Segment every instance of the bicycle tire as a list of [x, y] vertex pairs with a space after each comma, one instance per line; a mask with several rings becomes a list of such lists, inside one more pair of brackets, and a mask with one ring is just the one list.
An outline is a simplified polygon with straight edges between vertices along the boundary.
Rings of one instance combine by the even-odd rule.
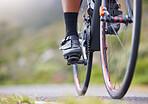
[[75, 85], [78, 95], [81, 96], [85, 95], [86, 92], [88, 88], [91, 75], [92, 61], [93, 57], [93, 53], [94, 52], [90, 51], [90, 24], [85, 21], [84, 22], [84, 17], [86, 20], [86, 16], [85, 18], [84, 13], [87, 17], [88, 16], [87, 7], [87, 1], [83, 0], [82, 2], [81, 0], [81, 6], [78, 17], [78, 30], [79, 36], [80, 46], [82, 50], [82, 54], [80, 58], [80, 60], [85, 60], [85, 65], [84, 63], [82, 64], [74, 64], [73, 67], [73, 73]]
[[82, 69], [78, 69], [78, 68], [77, 64], [74, 64], [73, 67], [73, 72], [75, 85], [78, 95], [81, 96], [85, 95], [86, 92], [88, 88], [91, 75], [91, 71], [92, 63], [93, 52], [90, 52], [88, 56], [88, 60], [87, 65], [86, 72], [84, 80], [86, 80], [82, 83], [80, 82], [78, 70], [80, 70]]
[[[123, 71], [121, 75], [123, 75], [124, 75], [122, 80], [122, 82], [118, 82], [116, 82], [118, 78], [118, 81], [119, 81], [118, 77], [119, 75], [117, 75], [114, 73], [116, 76], [111, 78], [111, 73], [113, 77], [113, 75], [109, 68], [117, 65], [115, 61], [117, 60], [115, 58], [114, 63], [114, 64], [109, 67], [110, 61], [111, 60], [110, 57], [108, 58], [109, 49], [107, 48], [110, 48], [106, 45], [109, 45], [106, 43], [108, 35], [106, 35], [105, 30], [105, 22], [101, 21], [100, 26], [100, 45], [101, 59], [101, 63], [103, 75], [105, 85], [108, 92], [111, 97], [115, 99], [121, 99], [126, 93], [131, 83], [134, 72], [135, 67], [138, 53], [138, 49], [140, 36], [141, 20], [141, 15], [142, 1], [140, 0], [134, 0], [133, 3], [133, 21], [133, 25], [132, 36], [131, 43], [130, 47], [131, 47], [129, 54], [129, 57], [127, 58], [128, 62], [126, 62], [127, 64], [125, 68], [125, 73], [123, 74]], [[118, 72], [115, 72], [118, 74], [121, 69], [120, 66], [119, 68], [118, 70], [117, 66], [114, 70], [117, 68]], [[112, 81], [115, 77], [115, 85], [112, 84]], [[112, 53], [116, 55], [116, 51]], [[115, 88], [115, 86], [117, 86], [120, 88]], [[116, 83], [120, 84], [118, 85], [116, 85]], [[122, 64], [123, 64], [122, 62], [119, 66]], [[112, 57], [114, 56], [109, 55]], [[114, 47], [117, 48], [119, 47]], [[127, 45], [126, 47], [128, 47]], [[119, 54], [121, 55], [123, 54]], [[119, 56], [121, 57], [123, 56]], [[115, 63], [116, 65], [114, 65]]]

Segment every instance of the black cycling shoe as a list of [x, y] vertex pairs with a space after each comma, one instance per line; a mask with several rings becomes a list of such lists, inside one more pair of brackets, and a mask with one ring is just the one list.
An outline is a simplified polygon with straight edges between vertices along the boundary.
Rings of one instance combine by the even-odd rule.
[[78, 36], [72, 35], [67, 37], [66, 37], [62, 42], [59, 49], [63, 51], [63, 55], [66, 60], [67, 58], [68, 64], [67, 62], [68, 65], [75, 64], [79, 61], [81, 54], [81, 50]]
[[[116, 0], [108, 0], [108, 6], [109, 4], [108, 8], [108, 12], [109, 12], [111, 16], [115, 17], [116, 16], [122, 15], [122, 11], [119, 10], [120, 6], [120, 4], [117, 4]], [[116, 35], [117, 31], [118, 32], [120, 28], [120, 23], [109, 23], [111, 24], [107, 24], [106, 34], [115, 34]], [[115, 32], [116, 32], [116, 33], [115, 33]]]

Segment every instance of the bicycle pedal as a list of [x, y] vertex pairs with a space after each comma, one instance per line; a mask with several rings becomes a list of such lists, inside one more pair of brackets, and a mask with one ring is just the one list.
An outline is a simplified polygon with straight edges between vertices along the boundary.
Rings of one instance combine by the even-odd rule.
[[68, 58], [67, 60], [67, 62], [68, 60], [67, 65], [75, 64], [79, 61], [80, 57], [78, 56], [72, 56]]
[[75, 60], [71, 61], [68, 61], [67, 64], [68, 65], [76, 64], [78, 62]]

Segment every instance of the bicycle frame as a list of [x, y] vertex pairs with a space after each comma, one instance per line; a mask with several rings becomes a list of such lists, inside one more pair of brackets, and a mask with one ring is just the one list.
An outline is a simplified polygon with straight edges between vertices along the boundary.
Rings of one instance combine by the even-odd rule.
[[102, 5], [100, 7], [100, 11], [101, 21], [105, 21], [113, 23], [127, 23], [125, 24], [130, 23], [132, 23], [133, 22], [132, 17], [132, 13], [131, 9], [130, 2], [129, 0], [126, 0], [126, 4], [128, 12], [128, 16], [127, 17], [123, 17], [115, 16], [117, 17], [110, 16], [106, 8], [108, 7], [106, 7], [107, 5], [107, 0], [102, 0]]
[[[111, 22], [114, 23], [124, 23], [126, 24], [131, 23], [133, 22], [132, 17], [133, 19], [132, 15], [131, 6], [128, 4], [130, 4], [130, 0], [126, 0], [126, 4], [128, 11], [128, 17], [117, 17], [119, 16], [107, 18], [107, 14], [105, 13], [106, 16], [104, 16], [104, 15], [100, 17], [99, 12], [101, 4], [102, 3], [103, 8], [106, 8], [106, 4], [107, 0], [95, 0], [94, 9], [95, 13], [94, 11], [93, 15], [92, 19], [93, 17], [91, 24], [91, 42], [90, 51], [100, 51], [100, 18], [102, 21], [106, 21], [105, 20], [111, 23]], [[88, 6], [90, 2], [93, 2], [93, 0], [87, 0], [87, 4]], [[104, 13], [104, 10], [103, 11]], [[99, 22], [96, 22], [97, 21]]]
[[128, 4], [131, 4], [129, 0], [126, 0], [127, 10], [128, 8], [128, 14], [129, 18], [133, 19], [132, 18], [132, 16], [131, 5]]

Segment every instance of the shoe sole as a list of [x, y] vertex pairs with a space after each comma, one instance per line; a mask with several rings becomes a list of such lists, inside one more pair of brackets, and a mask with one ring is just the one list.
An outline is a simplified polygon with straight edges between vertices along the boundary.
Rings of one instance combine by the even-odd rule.
[[78, 62], [81, 56], [81, 52], [80, 51], [78, 52], [75, 51], [75, 53], [71, 53], [64, 55], [64, 59], [67, 59], [68, 62], [67, 63], [68, 65], [75, 64]]

